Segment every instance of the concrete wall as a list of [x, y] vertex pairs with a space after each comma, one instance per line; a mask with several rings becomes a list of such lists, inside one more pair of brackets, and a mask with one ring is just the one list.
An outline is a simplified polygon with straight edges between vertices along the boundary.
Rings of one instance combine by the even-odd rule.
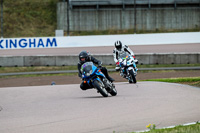
[[[6, 56], [0, 57], [0, 66], [3, 67], [23, 66], [60, 66], [77, 65], [78, 61], [78, 56], [74, 56], [76, 55], [72, 56]], [[176, 53], [172, 54], [137, 54], [136, 57], [139, 61], [139, 64], [195, 64], [200, 63], [200, 53], [190, 53], [186, 54], [182, 53], [177, 54]], [[113, 60], [113, 55], [94, 55], [94, 57], [102, 61], [103, 63], [103, 65], [113, 65], [115, 64]]]
[[[113, 5], [126, 4], [124, 5], [129, 4], [134, 4], [134, 0], [70, 0], [71, 4], [74, 5], [92, 5], [96, 4], [103, 5], [108, 4]], [[136, 0], [136, 4], [170, 4], [179, 3], [177, 4], [182, 3], [200, 3], [199, 0]]]
[[[170, 7], [172, 8], [138, 8], [136, 12], [137, 12], [135, 17], [134, 8], [122, 9], [105, 9], [98, 10], [94, 9], [90, 10], [76, 9], [70, 8], [69, 13], [69, 31], [82, 31], [115, 30], [126, 30], [130, 29], [143, 30], [172, 30], [195, 29], [200, 29], [200, 7], [190, 8], [189, 7], [185, 8], [176, 8]], [[67, 3], [59, 2], [57, 5], [57, 29], [64, 29], [66, 32], [68, 28], [67, 13]], [[136, 28], [135, 26], [135, 18], [136, 20]]]
[[174, 30], [193, 29], [199, 29], [200, 25], [200, 8], [198, 9], [149, 9], [141, 9], [137, 11], [137, 29], [140, 30]]

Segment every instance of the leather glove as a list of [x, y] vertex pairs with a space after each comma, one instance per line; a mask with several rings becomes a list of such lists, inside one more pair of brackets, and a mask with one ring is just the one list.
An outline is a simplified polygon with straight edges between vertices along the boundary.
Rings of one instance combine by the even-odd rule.
[[100, 65], [96, 68], [101, 69], [102, 69], [102, 66]]

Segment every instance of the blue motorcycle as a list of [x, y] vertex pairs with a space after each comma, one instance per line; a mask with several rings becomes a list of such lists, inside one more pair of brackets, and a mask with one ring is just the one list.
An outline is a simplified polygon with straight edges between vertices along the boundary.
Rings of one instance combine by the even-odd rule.
[[115, 88], [114, 84], [109, 81], [101, 71], [101, 70], [96, 67], [93, 63], [94, 62], [87, 62], [83, 64], [81, 68], [82, 76], [82, 77], [84, 81], [84, 83], [86, 83], [92, 88], [98, 89], [97, 90], [102, 96], [107, 97], [108, 97], [109, 93], [113, 96], [116, 96], [117, 94], [117, 90]]

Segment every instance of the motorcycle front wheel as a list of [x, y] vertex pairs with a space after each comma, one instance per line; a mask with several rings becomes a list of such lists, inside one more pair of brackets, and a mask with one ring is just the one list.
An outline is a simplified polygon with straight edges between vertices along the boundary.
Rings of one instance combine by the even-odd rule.
[[106, 89], [103, 87], [103, 83], [97, 80], [94, 81], [94, 86], [100, 93], [103, 97], [108, 97], [108, 93]]
[[130, 76], [129, 83], [136, 83], [137, 81], [135, 76], [133, 70], [130, 70], [129, 72]]

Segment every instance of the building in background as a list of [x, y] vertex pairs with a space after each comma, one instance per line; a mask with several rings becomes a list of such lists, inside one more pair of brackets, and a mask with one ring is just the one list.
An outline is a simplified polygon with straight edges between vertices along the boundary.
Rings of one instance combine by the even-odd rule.
[[64, 2], [59, 2], [57, 5], [57, 29], [58, 29], [70, 32], [77, 31], [93, 31], [116, 30], [134, 30], [134, 32], [138, 32], [142, 31], [146, 32], [151, 31], [174, 31], [179, 30], [184, 31], [191, 30], [196, 31], [200, 31], [200, 0], [138, 0], [67, 0]]

